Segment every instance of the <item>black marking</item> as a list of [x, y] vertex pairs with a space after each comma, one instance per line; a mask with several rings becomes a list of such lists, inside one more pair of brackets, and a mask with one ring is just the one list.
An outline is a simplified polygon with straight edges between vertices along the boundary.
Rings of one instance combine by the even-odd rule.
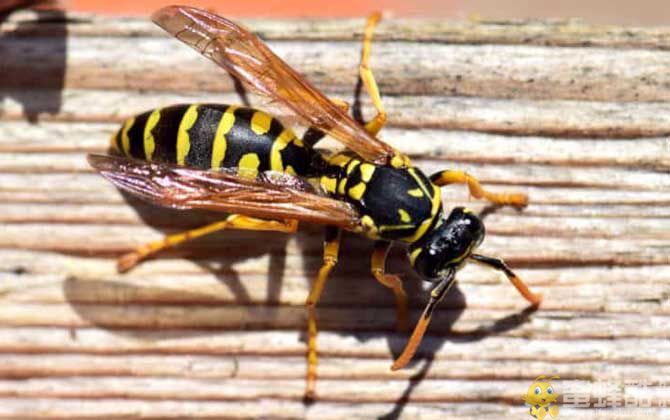
[[185, 159], [185, 165], [191, 167], [202, 169], [207, 169], [211, 168], [211, 162], [213, 145], [217, 129], [228, 106], [222, 105], [209, 104], [207, 105], [199, 106], [197, 110], [197, 118], [194, 124], [188, 131], [190, 142], [190, 146], [189, 151]]
[[[409, 195], [407, 191], [419, 187], [418, 183], [407, 170], [401, 170], [394, 168], [377, 166], [358, 205], [363, 213], [369, 215], [381, 230], [382, 236], [386, 239], [399, 239], [413, 235], [422, 222], [431, 218], [432, 201], [430, 196], [416, 197]], [[403, 209], [408, 213], [412, 221], [410, 227], [383, 232], [383, 226], [408, 225], [401, 218], [398, 209]], [[357, 167], [352, 173], [348, 182], [347, 186], [355, 186], [357, 183], [350, 183], [352, 179], [360, 180], [360, 171]], [[431, 184], [422, 174], [418, 177], [427, 185]]]
[[325, 233], [325, 237], [324, 242], [326, 243], [330, 243], [335, 242], [338, 238], [340, 234], [340, 232], [339, 228], [332, 226], [326, 226]]
[[[349, 178], [346, 169], [349, 164], [352, 160], [356, 159], [353, 155], [349, 156], [350, 155], [346, 152], [337, 155], [345, 155], [349, 157], [349, 158], [344, 166], [337, 165], [326, 162], [321, 167], [319, 171], [319, 175], [328, 177], [329, 178], [336, 178], [336, 186], [335, 193], [330, 195], [335, 197], [342, 198], [347, 196], [347, 188], [356, 184], [349, 183]], [[339, 193], [339, 186], [343, 179], [345, 183], [344, 195]]]
[[270, 169], [270, 154], [273, 141], [281, 132], [283, 128], [279, 122], [273, 119], [270, 128], [268, 132], [260, 135], [256, 134], [251, 128], [251, 120], [256, 110], [249, 108], [239, 108], [234, 111], [235, 120], [233, 125], [226, 136], [228, 140], [225, 158], [221, 165], [225, 167], [237, 167], [242, 157], [247, 154], [252, 153], [256, 154], [259, 159], [258, 171], [265, 171]]
[[160, 118], [158, 122], [151, 132], [155, 141], [155, 149], [151, 161], [165, 163], [176, 164], [177, 138], [179, 126], [186, 111], [190, 105], [186, 104], [181, 104], [160, 109]]
[[146, 159], [144, 147], [144, 132], [147, 121], [152, 111], [149, 111], [136, 116], [134, 122], [127, 133], [129, 140], [129, 156], [138, 159]]
[[312, 150], [305, 147], [299, 147], [291, 141], [284, 149], [280, 151], [284, 168], [291, 166], [296, 173], [299, 174], [312, 175], [311, 167], [312, 161]]
[[314, 127], [309, 127], [303, 135], [302, 140], [307, 146], [311, 148], [327, 134], [323, 131]]
[[348, 196], [348, 190], [353, 187], [357, 186], [358, 184], [362, 182], [362, 175], [360, 169], [361, 164], [357, 165], [350, 174], [346, 174], [346, 169], [352, 161], [349, 161], [345, 167], [343, 173], [346, 178], [345, 191], [345, 196]]

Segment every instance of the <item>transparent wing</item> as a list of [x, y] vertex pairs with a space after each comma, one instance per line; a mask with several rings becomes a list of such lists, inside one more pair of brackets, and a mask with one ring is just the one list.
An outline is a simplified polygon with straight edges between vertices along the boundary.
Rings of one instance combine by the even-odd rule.
[[303, 119], [305, 124], [321, 129], [367, 160], [380, 164], [387, 164], [397, 152], [391, 147], [373, 136], [276, 55], [255, 35], [231, 21], [203, 10], [184, 6], [171, 6], [159, 10], [153, 14], [152, 18], [155, 23], [223, 68], [253, 90], [283, 104]]
[[230, 168], [220, 171], [206, 171], [164, 164], [146, 162], [117, 156], [92, 154], [88, 156], [88, 161], [93, 168], [119, 188], [147, 201], [167, 207], [186, 209], [190, 208], [243, 214], [256, 217], [272, 219], [290, 219], [321, 224], [331, 225], [354, 231], [360, 230], [359, 213], [347, 203], [317, 194], [310, 184], [300, 178], [281, 173], [271, 172], [261, 174], [256, 178], [248, 178], [237, 175], [236, 169]]

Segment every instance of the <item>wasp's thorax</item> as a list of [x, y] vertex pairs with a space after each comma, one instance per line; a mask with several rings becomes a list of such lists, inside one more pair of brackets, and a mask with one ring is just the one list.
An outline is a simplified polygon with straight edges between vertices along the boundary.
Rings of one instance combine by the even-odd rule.
[[409, 250], [410, 259], [414, 268], [425, 280], [436, 281], [444, 277], [448, 271], [458, 268], [467, 257], [479, 246], [485, 235], [485, 229], [481, 220], [467, 208], [458, 207], [453, 209], [448, 217], [439, 223], [418, 242], [410, 245]]

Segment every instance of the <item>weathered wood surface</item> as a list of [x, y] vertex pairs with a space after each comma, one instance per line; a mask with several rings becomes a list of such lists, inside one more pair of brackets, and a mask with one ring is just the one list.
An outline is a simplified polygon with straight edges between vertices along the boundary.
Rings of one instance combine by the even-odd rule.
[[[15, 13], [0, 26], [0, 418], [427, 418], [522, 418], [528, 415], [519, 398], [537, 375], [559, 375], [558, 389], [592, 384], [591, 401], [606, 400], [606, 409], [560, 408], [563, 418], [665, 418], [670, 397], [670, 148], [670, 28], [617, 28], [570, 22], [449, 22], [388, 20], [380, 24], [371, 60], [391, 119], [382, 136], [428, 172], [447, 167], [471, 171], [493, 190], [518, 190], [528, 193], [532, 202], [523, 212], [502, 208], [486, 216], [488, 236], [481, 251], [505, 257], [546, 301], [534, 313], [499, 274], [477, 267], [465, 267], [457, 287], [442, 304], [416, 362], [408, 370], [392, 373], [388, 368], [407, 337], [394, 331], [393, 296], [368, 275], [369, 242], [348, 236], [337, 269], [320, 304], [320, 377], [317, 403], [303, 405], [305, 297], [320, 260], [321, 228], [304, 226], [296, 236], [229, 232], [196, 241], [120, 276], [114, 269], [114, 257], [162, 234], [215, 220], [213, 215], [160, 210], [126, 199], [87, 166], [84, 153], [105, 151], [108, 136], [123, 118], [152, 107], [190, 101], [241, 102], [225, 74], [145, 21], [94, 17]], [[362, 20], [341, 21], [248, 21], [277, 51], [330, 95], [353, 101]], [[416, 317], [427, 295], [409, 269], [401, 249], [393, 252], [389, 271], [403, 273]], [[470, 201], [462, 187], [449, 187], [445, 192], [446, 205], [465, 204], [482, 211], [484, 204]], [[617, 409], [617, 399], [651, 397], [651, 409]], [[373, 114], [368, 98], [361, 95], [363, 116]], [[596, 387], [601, 383], [612, 383], [617, 393]]]

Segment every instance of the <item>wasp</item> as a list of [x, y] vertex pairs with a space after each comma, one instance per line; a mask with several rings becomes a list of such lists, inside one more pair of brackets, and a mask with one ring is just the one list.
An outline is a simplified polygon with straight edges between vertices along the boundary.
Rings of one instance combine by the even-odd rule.
[[[486, 233], [481, 219], [467, 208], [457, 207], [445, 214], [440, 187], [456, 183], [466, 184], [472, 196], [500, 205], [525, 206], [528, 198], [522, 194], [493, 193], [482, 188], [476, 178], [462, 171], [446, 170], [427, 176], [412, 164], [409, 158], [377, 137], [387, 118], [369, 61], [373, 31], [381, 15], [370, 15], [365, 28], [359, 75], [376, 108], [376, 116], [364, 124], [350, 117], [348, 103], [329, 99], [269, 49], [255, 34], [227, 19], [197, 8], [173, 6], [157, 10], [151, 18], [162, 28], [220, 66], [254, 92], [283, 105], [309, 128], [300, 138], [276, 118], [263, 111], [242, 106], [215, 104], [181, 104], [153, 110], [128, 119], [111, 139], [112, 154], [87, 156], [91, 165], [118, 188], [153, 203], [177, 209], [206, 209], [225, 213], [221, 221], [144, 245], [118, 259], [118, 268], [122, 273], [158, 251], [225, 228], [295, 233], [300, 221], [326, 225], [322, 265], [306, 300], [308, 322], [306, 396], [314, 399], [317, 373], [316, 306], [331, 270], [337, 264], [342, 230], [353, 232], [375, 240], [370, 269], [374, 278], [395, 293], [399, 330], [408, 324], [407, 298], [400, 277], [385, 272], [385, 259], [393, 243], [405, 243], [410, 264], [422, 279], [433, 284], [430, 298], [403, 352], [392, 365], [393, 371], [404, 367], [416, 352], [436, 306], [454, 284], [457, 271], [471, 260], [503, 272], [524, 298], [536, 306], [542, 300], [500, 259], [475, 253]], [[313, 146], [327, 134], [347, 148], [346, 152], [323, 152]]]

